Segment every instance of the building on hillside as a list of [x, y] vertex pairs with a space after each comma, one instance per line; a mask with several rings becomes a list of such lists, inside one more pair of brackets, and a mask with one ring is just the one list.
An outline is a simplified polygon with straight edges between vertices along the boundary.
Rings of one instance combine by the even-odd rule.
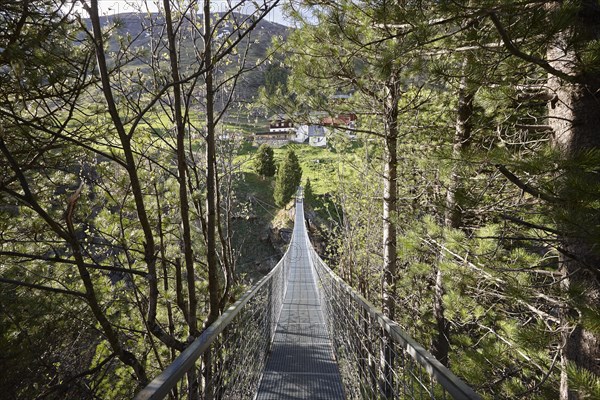
[[276, 132], [267, 131], [263, 132], [256, 132], [254, 135], [253, 146], [259, 146], [266, 143], [272, 147], [280, 147], [284, 146], [294, 140], [296, 136], [294, 132]]
[[354, 114], [340, 114], [335, 117], [328, 116], [321, 119], [321, 124], [325, 126], [337, 127], [353, 129], [356, 125], [357, 116]]
[[327, 141], [326, 128], [320, 125], [308, 125], [308, 136], [309, 144], [314, 147], [327, 147]]
[[356, 139], [356, 134], [353, 132], [356, 128], [356, 124], [357, 116], [354, 114], [349, 113], [345, 114], [340, 114], [335, 117], [328, 116], [321, 119], [320, 124], [325, 127], [326, 127], [335, 131], [339, 131], [345, 134], [348, 138], [352, 139]]
[[327, 136], [337, 131], [342, 133], [353, 139], [356, 137], [352, 131], [355, 127], [357, 118], [355, 114], [340, 114], [334, 117], [319, 115], [312, 115], [320, 122], [317, 124], [307, 124], [296, 126], [292, 119], [286, 116], [275, 116], [270, 119], [269, 127], [269, 131], [258, 132], [254, 134], [254, 145], [257, 146], [266, 143], [273, 147], [281, 147], [291, 142], [302, 143], [308, 142], [310, 146], [319, 147], [327, 147]]
[[276, 116], [270, 119], [269, 127], [269, 131], [260, 132], [254, 133], [254, 145], [258, 146], [264, 143], [266, 143], [273, 147], [281, 147], [296, 139], [296, 130], [293, 122], [291, 119], [284, 116]]
[[274, 133], [287, 132], [295, 132], [294, 123], [291, 118], [284, 115], [273, 116], [270, 120], [269, 131]]
[[296, 135], [294, 141], [298, 143], [304, 143], [308, 141], [309, 135], [310, 125], [299, 125], [296, 130]]

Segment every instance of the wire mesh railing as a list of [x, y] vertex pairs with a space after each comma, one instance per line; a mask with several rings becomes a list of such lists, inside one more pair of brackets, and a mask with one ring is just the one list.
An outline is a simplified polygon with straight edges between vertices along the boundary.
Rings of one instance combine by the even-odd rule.
[[329, 269], [309, 244], [310, 255], [320, 288], [320, 294], [327, 325], [332, 338], [347, 398], [352, 399], [481, 399], [477, 394], [402, 330], [397, 324], [385, 316], [368, 301]]
[[285, 294], [292, 253], [289, 249], [271, 272], [251, 288], [214, 323], [209, 327], [193, 342], [158, 376], [147, 386], [135, 396], [135, 400], [162, 399], [169, 395], [169, 399], [245, 399], [252, 398], [256, 392], [276, 327], [278, 317]]
[[[314, 251], [304, 230], [292, 237], [292, 245], [298, 240], [306, 240], [317, 281], [320, 287], [321, 302], [343, 380], [345, 396], [350, 399], [480, 399], [478, 395], [377, 309], [330, 270]], [[138, 400], [171, 398], [169, 399], [249, 399], [254, 397], [263, 371], [285, 294], [290, 268], [298, 255], [296, 247], [291, 245], [282, 259], [270, 273], [250, 289], [213, 324], [208, 328], [157, 377], [134, 398]], [[302, 208], [302, 192], [299, 188], [296, 206]], [[303, 223], [302, 213], [297, 213], [296, 224]]]

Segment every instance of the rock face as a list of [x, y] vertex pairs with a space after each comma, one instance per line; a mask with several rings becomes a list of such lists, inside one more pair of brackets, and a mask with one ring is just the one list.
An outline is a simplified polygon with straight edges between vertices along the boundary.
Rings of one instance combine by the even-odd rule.
[[[295, 210], [293, 206], [289, 209], [281, 210], [276, 218], [264, 233], [260, 235], [260, 241], [268, 244], [272, 246], [276, 253], [270, 259], [261, 261], [256, 263], [255, 267], [259, 272], [268, 273], [272, 267], [274, 267], [286, 250], [291, 240], [293, 232], [293, 222], [295, 215]], [[305, 221], [310, 239], [313, 246], [319, 255], [325, 259], [327, 244], [327, 233], [328, 229], [325, 222], [321, 221], [315, 212], [311, 209], [307, 208], [305, 211]]]
[[288, 244], [291, 242], [293, 230], [292, 229], [282, 228], [280, 229], [279, 230], [279, 236], [282, 241], [286, 244]]
[[321, 228], [317, 225], [312, 221], [307, 221], [308, 230], [309, 238], [313, 247], [317, 253], [322, 259], [327, 260], [326, 252], [327, 246], [327, 241], [325, 236], [321, 233]]
[[293, 230], [289, 228], [270, 227], [269, 230], [268, 239], [271, 244], [278, 252], [280, 257], [284, 254], [291, 239]]

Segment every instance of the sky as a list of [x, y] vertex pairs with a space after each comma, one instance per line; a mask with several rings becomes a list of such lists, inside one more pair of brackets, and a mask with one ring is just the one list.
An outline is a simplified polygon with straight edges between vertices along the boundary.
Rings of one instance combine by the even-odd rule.
[[[158, 10], [157, 2], [158, 3], [162, 4], [162, 1], [150, 0], [146, 1], [140, 0], [98, 0], [101, 15], [111, 15], [137, 11], [142, 4], [147, 4], [148, 9], [153, 12]], [[287, 21], [283, 15], [281, 8], [281, 6], [277, 6], [267, 17], [268, 22], [274, 22], [286, 25], [291, 25], [291, 22]], [[221, 0], [212, 1], [212, 8], [214, 12], [219, 12], [226, 11], [228, 8], [227, 1]], [[250, 13], [252, 9], [252, 1], [247, 1], [248, 6], [242, 6], [240, 11], [246, 14]], [[236, 0], [235, 3], [237, 3], [241, 0]], [[143, 10], [146, 10], [145, 5]], [[82, 8], [78, 7], [79, 11]]]

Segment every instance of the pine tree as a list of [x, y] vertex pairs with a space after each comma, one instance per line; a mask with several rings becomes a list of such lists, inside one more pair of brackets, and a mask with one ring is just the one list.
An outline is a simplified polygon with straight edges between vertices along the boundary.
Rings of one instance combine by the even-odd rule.
[[286, 154], [277, 171], [274, 193], [274, 198], [277, 205], [281, 207], [288, 203], [294, 194], [301, 181], [302, 171], [296, 155], [293, 150], [289, 150]]
[[274, 154], [273, 149], [267, 144], [262, 144], [258, 149], [256, 156], [254, 160], [254, 166], [256, 171], [260, 176], [265, 177], [271, 177], [275, 175], [275, 171]]
[[310, 179], [308, 177], [304, 188], [304, 200], [305, 204], [314, 205], [315, 198], [314, 195], [311, 185]]

